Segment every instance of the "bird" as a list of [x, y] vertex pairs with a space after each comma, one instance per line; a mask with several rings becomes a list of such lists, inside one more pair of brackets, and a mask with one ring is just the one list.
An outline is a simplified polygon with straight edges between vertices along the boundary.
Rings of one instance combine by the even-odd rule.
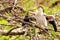
[[47, 31], [48, 31], [47, 28], [47, 21], [45, 16], [44, 15], [44, 11], [42, 6], [38, 6], [37, 8], [38, 9], [32, 12], [31, 11], [29, 12], [33, 15], [32, 18], [33, 16], [36, 20], [36, 26], [37, 24], [40, 28], [41, 27]]

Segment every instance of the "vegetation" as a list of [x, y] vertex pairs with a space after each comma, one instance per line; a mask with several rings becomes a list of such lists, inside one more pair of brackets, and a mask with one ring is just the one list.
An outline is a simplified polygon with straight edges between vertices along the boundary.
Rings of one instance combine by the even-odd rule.
[[[59, 4], [60, 4], [60, 0], [0, 0], [0, 40], [22, 40], [23, 39], [24, 40], [24, 36], [26, 36], [25, 40], [31, 40], [32, 39], [32, 40], [36, 40], [37, 39], [37, 40], [60, 40], [60, 5]], [[37, 6], [40, 6], [40, 5], [44, 7], [44, 11], [47, 15], [55, 15], [56, 16], [56, 21], [57, 21], [57, 28], [58, 28], [58, 31], [57, 32], [54, 32], [53, 27], [51, 24], [48, 24], [48, 32], [49, 34], [47, 34], [47, 32], [43, 31], [42, 34], [39, 34], [39, 28], [38, 27], [35, 28], [34, 26], [35, 24], [32, 24], [31, 23], [30, 24], [23, 21], [23, 18], [28, 13], [29, 17], [33, 14], [31, 14], [29, 13], [29, 10], [36, 10], [36, 8]], [[22, 32], [21, 29], [18, 28], [21, 28], [22, 23], [25, 23], [29, 25], [27, 25], [28, 27], [22, 29]], [[18, 32], [18, 29], [19, 29], [19, 32]], [[9, 31], [6, 31], [6, 30], [9, 30]], [[36, 31], [36, 34], [35, 34], [35, 31]], [[34, 20], [33, 22], [35, 22]], [[21, 32], [20, 34], [19, 32]], [[30, 25], [32, 25], [30, 26]], [[33, 27], [32, 26], [33, 26]], [[40, 28], [41, 29], [41, 28]], [[13, 31], [12, 31], [13, 30]], [[11, 31], [12, 31], [12, 32]], [[16, 31], [17, 31], [17, 32]], [[26, 31], [26, 32], [25, 31]], [[7, 33], [8, 32], [8, 33]], [[16, 32], [16, 33], [15, 33]], [[25, 33], [24, 33], [25, 32]], [[14, 33], [15, 33], [15, 34]], [[27, 33], [27, 34], [26, 33]], [[26, 34], [26, 35], [25, 34]], [[27, 36], [26, 36], [27, 35]], [[31, 37], [31, 38], [30, 38]]]

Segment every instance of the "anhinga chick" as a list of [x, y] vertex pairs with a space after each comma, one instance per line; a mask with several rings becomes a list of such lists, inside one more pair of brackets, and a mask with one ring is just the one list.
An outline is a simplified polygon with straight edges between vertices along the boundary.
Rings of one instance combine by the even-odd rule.
[[44, 28], [43, 29], [47, 30], [47, 21], [45, 16], [44, 15], [44, 11], [42, 6], [38, 6], [36, 11], [32, 12], [29, 13], [33, 14], [33, 16], [36, 20], [36, 24], [40, 27]]

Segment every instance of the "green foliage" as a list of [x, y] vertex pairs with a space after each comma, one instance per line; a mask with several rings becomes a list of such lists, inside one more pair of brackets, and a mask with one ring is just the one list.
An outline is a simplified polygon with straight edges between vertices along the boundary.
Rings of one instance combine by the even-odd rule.
[[0, 40], [9, 40], [9, 36], [6, 36], [0, 35]]
[[9, 30], [13, 27], [9, 26], [4, 26], [2, 27], [6, 30]]
[[0, 19], [0, 24], [8, 24], [8, 21], [5, 19]]
[[3, 4], [3, 8], [7, 8], [8, 6], [5, 4]]
[[29, 9], [29, 8], [33, 6], [35, 0], [31, 0], [29, 1], [25, 1], [24, 4], [25, 2], [24, 6], [27, 12]]

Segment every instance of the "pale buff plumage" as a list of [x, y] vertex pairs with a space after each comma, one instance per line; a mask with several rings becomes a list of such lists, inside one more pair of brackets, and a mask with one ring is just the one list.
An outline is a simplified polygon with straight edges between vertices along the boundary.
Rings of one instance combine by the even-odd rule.
[[43, 12], [41, 12], [38, 10], [36, 10], [34, 14], [36, 14], [34, 16], [36, 20], [37, 25], [44, 28], [47, 28], [47, 21], [45, 17]]

